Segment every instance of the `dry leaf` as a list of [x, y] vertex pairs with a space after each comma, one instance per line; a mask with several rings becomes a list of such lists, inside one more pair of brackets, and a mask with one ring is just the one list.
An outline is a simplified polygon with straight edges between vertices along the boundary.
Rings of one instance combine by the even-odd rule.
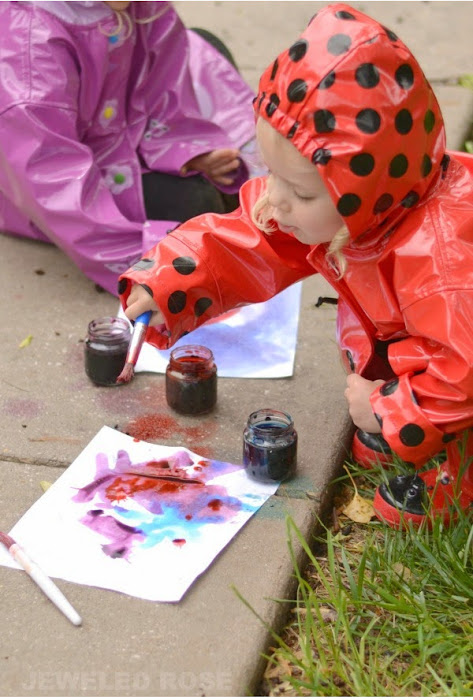
[[368, 523], [375, 514], [372, 502], [365, 499], [360, 496], [355, 482], [346, 465], [343, 465], [351, 481], [355, 491], [353, 498], [349, 503], [342, 508], [341, 512], [355, 522], [360, 523]]
[[338, 619], [338, 614], [336, 610], [327, 606], [321, 605], [319, 607], [319, 612], [322, 618], [323, 622], [334, 622]]
[[409, 581], [413, 577], [411, 570], [400, 562], [395, 562], [392, 568], [395, 573], [401, 578], [406, 581]]
[[360, 523], [368, 523], [375, 514], [375, 512], [371, 501], [368, 501], [360, 496], [356, 491], [352, 500], [342, 509], [342, 513], [355, 522]]
[[33, 337], [31, 334], [29, 335], [21, 341], [18, 347], [21, 348], [27, 347], [32, 341]]

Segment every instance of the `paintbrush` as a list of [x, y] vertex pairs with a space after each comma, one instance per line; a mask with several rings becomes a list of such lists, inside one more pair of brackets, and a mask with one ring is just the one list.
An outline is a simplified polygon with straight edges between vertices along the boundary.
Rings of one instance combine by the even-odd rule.
[[9, 535], [0, 531], [0, 541], [8, 550], [11, 555], [34, 581], [45, 594], [68, 619], [73, 624], [77, 626], [82, 625], [82, 619], [63, 594], [55, 584]]
[[152, 313], [152, 311], [148, 311], [143, 313], [136, 318], [128, 350], [124, 367], [117, 379], [117, 383], [127, 383], [132, 379], [134, 372], [134, 368], [138, 359], [145, 337], [148, 326]]

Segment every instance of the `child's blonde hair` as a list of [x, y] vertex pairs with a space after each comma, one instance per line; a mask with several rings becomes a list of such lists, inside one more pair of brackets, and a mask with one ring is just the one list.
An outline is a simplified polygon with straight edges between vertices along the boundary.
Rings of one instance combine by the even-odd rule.
[[[126, 8], [121, 10], [116, 9], [112, 10], [115, 16], [117, 23], [116, 28], [111, 32], [107, 32], [100, 27], [100, 31], [107, 36], [117, 36], [121, 33], [126, 24], [126, 27], [124, 37], [126, 39], [130, 36], [133, 30], [133, 21]], [[152, 16], [147, 18], [134, 20], [136, 24], [147, 24], [156, 20], [169, 10], [169, 5], [167, 5]]]
[[[340, 279], [344, 276], [347, 266], [347, 261], [343, 253], [343, 249], [349, 241], [349, 230], [344, 224], [335, 235], [328, 248], [326, 256], [330, 260], [335, 263], [338, 270], [338, 274], [337, 278]], [[253, 207], [251, 214], [252, 221], [260, 230], [269, 235], [277, 229], [276, 225], [272, 217], [272, 212], [269, 203], [269, 196], [266, 190], [256, 202]]]

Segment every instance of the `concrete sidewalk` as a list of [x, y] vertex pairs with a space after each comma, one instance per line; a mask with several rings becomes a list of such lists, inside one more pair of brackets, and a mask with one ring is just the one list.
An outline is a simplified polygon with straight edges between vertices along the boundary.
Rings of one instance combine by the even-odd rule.
[[[290, 597], [295, 590], [286, 538], [285, 516], [290, 513], [306, 538], [330, 502], [330, 482], [338, 471], [352, 434], [343, 394], [345, 379], [339, 364], [334, 337], [334, 306], [313, 306], [319, 295], [330, 295], [330, 287], [316, 276], [304, 283], [295, 373], [290, 380], [248, 380], [220, 379], [217, 411], [203, 418], [184, 418], [172, 413], [165, 403], [163, 376], [138, 374], [130, 385], [106, 390], [92, 385], [84, 374], [83, 342], [89, 320], [118, 311], [117, 299], [101, 293], [54, 247], [0, 235], [0, 253], [4, 295], [0, 403], [3, 418], [0, 455], [0, 528], [7, 532], [42, 494], [40, 481], [54, 482], [105, 424], [131, 433], [133, 422], [151, 415], [156, 428], [150, 440], [159, 444], [182, 445], [199, 452], [203, 445], [212, 458], [239, 463], [242, 455], [242, 432], [249, 412], [267, 405], [290, 412], [299, 434], [299, 474], [264, 505], [177, 604], [157, 604], [102, 589], [57, 582], [84, 619], [82, 628], [74, 628], [23, 573], [0, 566], [0, 616], [3, 622], [0, 643], [0, 694], [9, 696], [243, 696], [257, 692], [270, 637], [263, 626], [234, 593], [233, 586], [274, 629], [282, 624], [286, 609], [274, 600]], [[409, 44], [436, 90], [447, 124], [449, 148], [460, 148], [473, 118], [473, 93], [455, 85], [459, 75], [472, 72], [471, 43], [473, 4], [469, 2], [356, 2], [352, 4], [380, 20]], [[314, 13], [324, 2], [176, 2], [176, 6], [187, 26], [200, 26], [215, 32], [229, 45], [245, 77], [255, 89], [259, 74], [280, 50], [292, 43]], [[170, 416], [176, 421], [172, 434], [160, 428]], [[19, 349], [19, 343], [31, 333], [32, 344]]]

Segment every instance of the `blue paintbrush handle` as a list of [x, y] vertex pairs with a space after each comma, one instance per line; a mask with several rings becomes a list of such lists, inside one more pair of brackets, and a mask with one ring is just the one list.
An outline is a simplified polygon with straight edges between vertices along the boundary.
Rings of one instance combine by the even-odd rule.
[[135, 319], [135, 323], [139, 322], [144, 324], [149, 326], [149, 322], [152, 315], [152, 311], [148, 311], [141, 314]]
[[137, 361], [140, 351], [144, 341], [148, 325], [153, 311], [148, 311], [139, 315], [135, 320], [133, 328], [132, 335], [127, 354], [126, 362], [135, 365]]

